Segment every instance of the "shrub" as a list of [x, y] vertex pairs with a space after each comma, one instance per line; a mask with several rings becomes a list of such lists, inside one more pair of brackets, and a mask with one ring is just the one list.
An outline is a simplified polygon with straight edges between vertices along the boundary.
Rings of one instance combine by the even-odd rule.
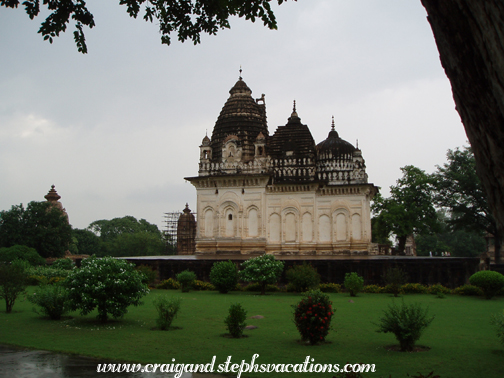
[[323, 292], [336, 293], [340, 293], [341, 291], [341, 285], [333, 283], [324, 283], [319, 285], [319, 290]]
[[189, 292], [193, 285], [195, 280], [196, 280], [196, 274], [193, 272], [188, 270], [184, 270], [176, 276], [177, 280], [180, 284], [181, 286], [182, 292]]
[[[243, 288], [243, 291], [249, 291], [251, 292], [258, 291], [260, 292], [263, 288], [261, 284], [257, 283], [252, 283], [250, 284], [249, 284]], [[275, 292], [280, 291], [280, 288], [276, 285], [268, 284], [267, 286], [266, 284], [265, 291], [268, 292]]]
[[238, 281], [238, 270], [235, 264], [229, 260], [227, 261], [215, 262], [212, 267], [209, 278], [212, 285], [221, 293], [227, 293], [235, 288]]
[[364, 285], [364, 279], [356, 273], [354, 272], [350, 272], [352, 273], [346, 273], [345, 276], [344, 284], [345, 288], [349, 291], [350, 295], [351, 296], [355, 297], [362, 289]]
[[401, 286], [401, 290], [406, 294], [424, 294], [428, 293], [428, 289], [424, 285], [417, 283], [408, 283]]
[[264, 295], [266, 290], [266, 285], [276, 283], [283, 270], [284, 263], [275, 259], [276, 258], [272, 255], [265, 254], [258, 257], [252, 258], [243, 262], [241, 265], [242, 269], [239, 274], [242, 280], [249, 282], [258, 282], [261, 286], [261, 294]]
[[150, 266], [144, 265], [140, 265], [135, 268], [136, 270], [142, 274], [143, 274], [144, 278], [142, 280], [143, 283], [147, 285], [151, 284], [156, 280], [157, 276], [157, 275], [156, 271], [151, 268]]
[[68, 291], [60, 284], [55, 284], [51, 285], [47, 284], [43, 284], [38, 288], [37, 288], [33, 294], [28, 297], [28, 300], [32, 303], [40, 307], [39, 311], [35, 309], [33, 310], [40, 315], [47, 316], [53, 320], [58, 320], [70, 310]]
[[[44, 277], [48, 281], [53, 278], [58, 277], [66, 277], [70, 274], [70, 270], [60, 268], [51, 266], [39, 266], [35, 267], [30, 267], [28, 270], [29, 277], [30, 276]], [[38, 280], [39, 282], [42, 280]], [[37, 284], [39, 283], [34, 283]]]
[[180, 289], [181, 286], [179, 282], [172, 278], [170, 278], [168, 279], [163, 281], [158, 285], [157, 286], [158, 289], [173, 289], [175, 290]]
[[72, 259], [68, 258], [62, 258], [56, 260], [52, 263], [51, 268], [65, 270], [72, 270], [75, 265], [74, 261]]
[[383, 293], [392, 294], [395, 296], [393, 297], [398, 297], [399, 294], [404, 294], [404, 293], [401, 288], [402, 285], [398, 286], [394, 284], [389, 284], [384, 287], [383, 287], [381, 292]]
[[379, 323], [375, 324], [380, 328], [376, 332], [393, 333], [400, 344], [400, 351], [412, 351], [415, 344], [425, 329], [432, 321], [434, 317], [427, 317], [428, 309], [423, 309], [420, 304], [414, 303], [410, 305], [406, 305], [403, 301], [400, 307], [395, 304], [388, 306], [388, 310], [384, 310], [384, 317], [380, 318]]
[[226, 325], [228, 330], [232, 337], [237, 338], [241, 337], [246, 324], [245, 322], [247, 313], [245, 309], [239, 304], [241, 303], [231, 304], [229, 310], [229, 314], [224, 321]]
[[160, 295], [154, 299], [153, 303], [158, 313], [158, 318], [156, 319], [156, 323], [159, 329], [164, 330], [169, 329], [180, 308], [182, 298], [169, 297], [166, 295]]
[[193, 284], [193, 288], [194, 290], [203, 291], [212, 291], [216, 290], [215, 286], [208, 282], [201, 281], [199, 280], [195, 280]]
[[23, 260], [28, 262], [32, 266], [43, 265], [47, 264], [46, 263], [45, 259], [41, 257], [37, 251], [33, 248], [28, 247], [23, 245], [16, 245], [6, 248], [0, 248], [0, 262], [11, 262], [15, 260]]
[[303, 294], [303, 298], [297, 305], [293, 305], [294, 311], [294, 321], [299, 332], [300, 332], [302, 340], [308, 340], [311, 345], [324, 341], [329, 332], [331, 320], [334, 313], [332, 309], [332, 303], [329, 299], [329, 296], [319, 290], [313, 290]]
[[11, 313], [15, 301], [20, 294], [24, 293], [27, 283], [27, 273], [28, 263], [23, 260], [15, 260], [9, 263], [0, 262], [0, 298], [5, 299], [6, 305], [6, 313]]
[[491, 317], [491, 324], [495, 326], [496, 327], [497, 335], [500, 341], [503, 345], [504, 347], [504, 311], [498, 314], [493, 314]]
[[466, 296], [483, 296], [483, 292], [482, 289], [476, 286], [472, 285], [463, 285], [453, 290], [453, 293], [456, 294]]
[[401, 286], [407, 282], [408, 278], [407, 274], [401, 268], [397, 267], [393, 267], [386, 270], [385, 274], [382, 277], [386, 285], [387, 291], [391, 293], [396, 297], [398, 296], [401, 290]]
[[301, 265], [295, 265], [289, 268], [286, 272], [286, 277], [290, 287], [292, 288], [292, 291], [298, 292], [302, 292], [310, 290], [315, 288], [319, 285], [320, 281], [320, 276], [317, 272], [315, 268], [309, 264], [305, 262]]
[[504, 277], [501, 273], [494, 271], [479, 271], [471, 276], [469, 279], [470, 284], [481, 288], [483, 292], [486, 299], [490, 299], [498, 294], [504, 286]]
[[434, 285], [428, 286], [427, 290], [429, 294], [438, 295], [438, 293], [446, 294], [450, 294], [451, 292], [452, 291], [448, 288], [440, 284], [436, 284]]
[[374, 293], [372, 294], [383, 293], [385, 289], [386, 288], [377, 285], [366, 285], [365, 287], [364, 285], [361, 291], [364, 293]]
[[111, 257], [98, 258], [93, 256], [83, 260], [79, 269], [73, 269], [64, 283], [69, 292], [70, 305], [72, 310], [80, 310], [81, 315], [86, 315], [97, 308], [98, 312], [98, 318], [103, 322], [107, 322], [108, 314], [117, 319], [127, 314], [127, 308], [131, 305], [137, 306], [141, 304], [140, 299], [150, 291], [142, 281], [143, 276], [134, 269], [134, 265], [124, 260], [118, 260]]

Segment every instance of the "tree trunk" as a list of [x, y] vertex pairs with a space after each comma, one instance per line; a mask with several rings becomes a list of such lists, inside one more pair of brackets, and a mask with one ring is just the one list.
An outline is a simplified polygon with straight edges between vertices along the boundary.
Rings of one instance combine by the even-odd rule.
[[398, 237], [398, 252], [397, 254], [402, 256], [403, 255], [404, 255], [405, 248], [407, 237], [408, 236], [402, 236]]
[[[504, 1], [498, 0], [420, 0], [427, 11], [428, 17], [440, 55], [441, 62], [450, 81], [455, 103], [475, 155], [477, 172], [481, 180], [500, 233], [504, 235], [504, 81]], [[496, 251], [496, 262], [500, 262], [500, 251]]]

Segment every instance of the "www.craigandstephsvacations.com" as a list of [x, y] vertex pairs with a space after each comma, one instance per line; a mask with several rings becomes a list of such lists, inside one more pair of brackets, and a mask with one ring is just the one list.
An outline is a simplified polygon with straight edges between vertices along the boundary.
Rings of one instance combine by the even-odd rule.
[[375, 364], [347, 364], [343, 365], [339, 364], [315, 363], [315, 359], [307, 355], [303, 363], [289, 364], [261, 364], [256, 362], [260, 354], [254, 354], [249, 362], [243, 360], [239, 363], [232, 363], [232, 356], [228, 356], [226, 362], [219, 364], [215, 369], [216, 356], [213, 356], [212, 361], [206, 364], [191, 364], [175, 363], [175, 358], [172, 359], [172, 363], [164, 364], [98, 364], [97, 369], [98, 373], [111, 373], [127, 372], [134, 373], [138, 372], [147, 373], [153, 373], [157, 372], [166, 373], [175, 373], [174, 377], [179, 378], [185, 373], [237, 373], [236, 377], [240, 378], [241, 374], [249, 372], [260, 373], [327, 373], [350, 372], [358, 373], [371, 372], [375, 372]]

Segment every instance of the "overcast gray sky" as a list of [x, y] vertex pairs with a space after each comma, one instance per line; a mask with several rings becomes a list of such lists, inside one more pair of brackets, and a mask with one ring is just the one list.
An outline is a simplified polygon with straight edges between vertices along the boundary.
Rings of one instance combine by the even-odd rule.
[[183, 209], [186, 202], [195, 210], [196, 191], [183, 177], [197, 175], [200, 143], [206, 132], [210, 135], [216, 120], [243, 66], [242, 76], [257, 98], [264, 92], [270, 133], [286, 123], [295, 99], [300, 120], [309, 126], [317, 144], [328, 136], [333, 114], [339, 136], [355, 145], [357, 139], [365, 159], [370, 182], [381, 187], [384, 195], [401, 175], [400, 167], [413, 164], [430, 173], [446, 161], [446, 151], [468, 143], [453, 101], [449, 82], [442, 69], [425, 11], [418, 0], [301, 0], [273, 7], [278, 21], [278, 30], [270, 31], [259, 22], [254, 24], [241, 19], [231, 19], [231, 30], [220, 31], [216, 36], [202, 36], [202, 44], [179, 43], [174, 35], [172, 46], [161, 45], [157, 25], [130, 18], [117, 1], [89, 0], [88, 7], [95, 17], [96, 28], [85, 30], [89, 52], [86, 56], [77, 52], [72, 37], [73, 26], [51, 45], [36, 33], [43, 19], [29, 20], [22, 8], [15, 10], [0, 8], [0, 210], [8, 210], [14, 204], [42, 201], [53, 183], [74, 227], [83, 229], [96, 220], [132, 215], [163, 227], [163, 213]]

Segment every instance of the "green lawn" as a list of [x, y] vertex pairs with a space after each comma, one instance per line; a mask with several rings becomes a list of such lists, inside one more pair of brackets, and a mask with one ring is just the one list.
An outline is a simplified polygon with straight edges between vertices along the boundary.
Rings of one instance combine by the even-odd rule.
[[[489, 323], [490, 315], [504, 310], [504, 297], [487, 301], [481, 298], [449, 295], [442, 299], [432, 295], [403, 295], [404, 302], [419, 302], [429, 307], [429, 313], [436, 317], [417, 344], [431, 347], [430, 351], [413, 353], [389, 352], [384, 346], [397, 344], [393, 335], [374, 332], [378, 328], [371, 322], [376, 322], [389, 303], [400, 300], [385, 294], [361, 294], [353, 299], [347, 294], [330, 294], [336, 312], [332, 324], [336, 331], [329, 334], [326, 344], [314, 346], [302, 345], [292, 319], [292, 305], [299, 301], [300, 295], [285, 293], [276, 293], [265, 296], [239, 292], [223, 295], [216, 292], [198, 292], [182, 293], [178, 291], [152, 290], [140, 307], [131, 307], [129, 312], [123, 319], [102, 324], [95, 319], [96, 313], [83, 317], [76, 313], [63, 321], [52, 321], [40, 317], [32, 311], [33, 305], [25, 300], [18, 300], [10, 315], [0, 311], [0, 343], [99, 357], [114, 361], [129, 361], [143, 363], [172, 363], [173, 358], [179, 363], [209, 363], [217, 355], [216, 367], [232, 355], [232, 363], [249, 362], [253, 354], [259, 353], [258, 364], [302, 364], [307, 356], [322, 364], [368, 363], [376, 365], [376, 372], [366, 376], [402, 378], [417, 372], [426, 374], [432, 370], [443, 378], [504, 377], [504, 348], [499, 342], [493, 328]], [[156, 312], [152, 304], [155, 295], [166, 294], [183, 297], [181, 310], [173, 325], [181, 328], [168, 331], [154, 331]], [[248, 316], [263, 315], [265, 319], [248, 319], [246, 323], [260, 328], [244, 331], [248, 337], [239, 339], [222, 337], [226, 332], [224, 322], [230, 303], [241, 302], [248, 312]], [[279, 373], [258, 373], [241, 375], [243, 377], [275, 377]], [[303, 376], [332, 377], [331, 373], [310, 373]], [[281, 374], [288, 377], [295, 374]]]

